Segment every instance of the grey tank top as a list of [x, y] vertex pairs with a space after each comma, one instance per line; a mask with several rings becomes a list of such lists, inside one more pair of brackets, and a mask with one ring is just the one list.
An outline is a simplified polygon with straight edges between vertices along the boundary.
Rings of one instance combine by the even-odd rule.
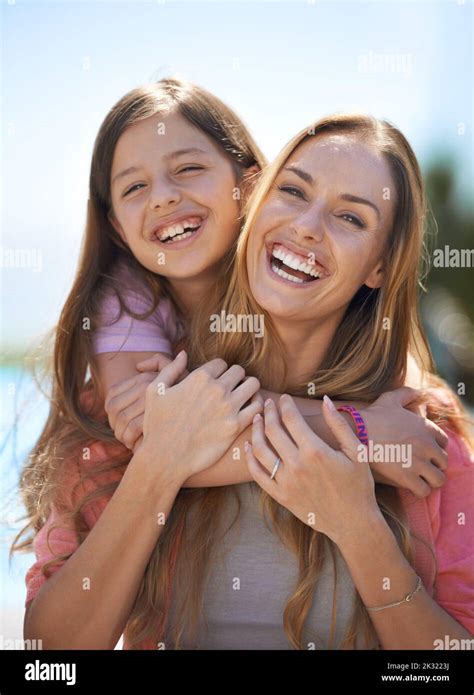
[[[297, 557], [283, 545], [276, 533], [269, 529], [259, 509], [260, 488], [255, 482], [235, 485], [241, 501], [241, 509], [237, 520], [226, 533], [215, 553], [204, 596], [203, 613], [194, 641], [185, 634], [180, 648], [189, 649], [259, 650], [263, 649], [280, 650], [293, 649], [283, 629], [283, 613], [286, 602], [295, 589], [298, 576]], [[334, 580], [333, 560], [330, 556], [324, 563], [315, 590], [312, 606], [306, 620], [303, 645], [305, 649], [337, 649], [344, 637], [352, 615], [355, 595], [355, 588], [346, 564], [340, 553], [336, 551], [337, 585], [335, 632], [332, 648], [329, 643], [333, 604]], [[237, 502], [232, 498], [232, 502], [223, 515], [224, 528], [228, 528], [235, 516]], [[175, 625], [175, 607], [172, 602], [169, 617], [169, 625]], [[173, 643], [166, 633], [165, 638], [165, 649], [174, 648]], [[363, 643], [359, 637], [355, 648], [363, 648]], [[369, 648], [379, 648], [376, 640]]]

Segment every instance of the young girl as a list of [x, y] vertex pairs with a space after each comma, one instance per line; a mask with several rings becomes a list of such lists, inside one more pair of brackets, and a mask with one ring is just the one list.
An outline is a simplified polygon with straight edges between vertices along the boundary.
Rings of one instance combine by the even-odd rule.
[[[112, 110], [100, 131], [93, 158], [87, 232], [78, 277], [61, 316], [55, 354], [56, 382], [50, 417], [23, 478], [31, 524], [39, 533], [34, 540], [38, 558], [28, 575], [27, 605], [43, 587], [51, 570], [67, 565], [69, 571], [61, 574], [57, 589], [67, 591], [68, 575], [82, 559], [74, 551], [94, 528], [98, 548], [107, 528], [106, 521], [96, 529], [105, 497], [118, 488], [117, 477], [122, 480], [131, 454], [115, 443], [101, 409], [103, 392], [145, 355], [143, 347], [165, 351], [180, 334], [179, 321], [184, 326], [197, 301], [202, 302], [216, 280], [215, 268], [227, 269], [225, 257], [237, 235], [236, 182], [231, 170], [249, 173], [258, 158], [247, 156], [242, 128], [217, 100], [196, 88], [167, 81], [158, 86], [129, 94]], [[235, 468], [211, 467], [231, 446], [235, 438], [248, 425], [260, 404], [245, 405], [260, 386], [255, 378], [242, 382], [246, 373], [238, 366], [223, 370], [210, 376], [221, 385], [210, 412], [202, 410], [201, 431], [212, 421], [212, 443], [206, 440], [199, 469], [191, 467], [185, 485], [222, 485], [226, 478], [233, 483], [249, 475], [243, 460]], [[442, 436], [434, 425], [411, 414], [402, 407], [413, 396], [404, 392], [397, 397], [383, 397], [366, 414], [375, 436], [393, 442], [393, 430], [401, 430], [400, 440], [416, 435], [412, 468], [401, 470], [399, 463], [380, 474], [393, 482], [403, 474], [400, 484], [413, 487], [419, 495], [426, 495], [430, 485], [441, 486], [445, 464]], [[118, 306], [135, 320], [126, 330], [143, 327], [142, 321], [153, 316], [152, 322], [162, 330], [153, 332], [153, 341], [133, 343], [141, 352], [123, 351], [96, 368], [91, 349], [90, 324], [97, 329], [96, 340], [107, 338], [100, 323], [104, 305], [107, 309], [116, 289]], [[143, 380], [131, 388], [126, 379], [124, 393], [136, 392], [122, 419], [142, 418]], [[315, 430], [335, 442], [318, 416], [308, 415]], [[123, 605], [123, 629], [130, 612], [133, 593], [127, 583], [127, 602]], [[219, 428], [219, 407], [232, 413]], [[55, 596], [54, 582], [42, 596]], [[49, 483], [37, 504], [38, 494], [46, 479]], [[88, 365], [93, 380], [84, 388]], [[224, 200], [233, 209], [233, 218], [221, 204]], [[69, 482], [79, 472], [78, 490]], [[112, 351], [117, 347], [113, 337], [106, 349]], [[157, 138], [165, 136], [157, 149], [152, 148]], [[126, 303], [131, 298], [138, 313]], [[67, 459], [56, 467], [62, 453]], [[119, 495], [109, 514], [119, 505]], [[42, 614], [40, 601], [35, 614]], [[65, 562], [74, 553], [74, 563]], [[178, 242], [174, 237], [190, 235]], [[83, 492], [92, 493], [86, 501]], [[49, 621], [53, 615], [45, 608]], [[62, 605], [55, 597], [51, 603]], [[110, 604], [111, 615], [117, 610]]]

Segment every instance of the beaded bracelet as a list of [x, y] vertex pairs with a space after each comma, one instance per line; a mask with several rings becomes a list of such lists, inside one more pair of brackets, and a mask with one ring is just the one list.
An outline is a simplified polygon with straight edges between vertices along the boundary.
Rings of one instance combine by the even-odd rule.
[[368, 435], [366, 425], [364, 420], [362, 416], [358, 410], [355, 407], [348, 405], [337, 407], [337, 411], [342, 412], [346, 412], [350, 414], [355, 424], [356, 428], [356, 434], [361, 443], [368, 446]]

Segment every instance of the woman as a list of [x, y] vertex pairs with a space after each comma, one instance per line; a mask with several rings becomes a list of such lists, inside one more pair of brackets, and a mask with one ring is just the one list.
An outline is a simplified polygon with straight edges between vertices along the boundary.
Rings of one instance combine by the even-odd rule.
[[[202, 325], [203, 339], [194, 341], [192, 366], [219, 353], [229, 362], [241, 362], [249, 373], [258, 374], [265, 387], [283, 386], [294, 393], [305, 392], [310, 381], [316, 395], [369, 400], [403, 382], [408, 351], [421, 352], [419, 364], [426, 355], [416, 317], [415, 294], [421, 237], [422, 192], [416, 162], [406, 142], [395, 130], [367, 119], [332, 119], [292, 142], [268, 173], [253, 202], [238, 251], [236, 267], [223, 306], [229, 314], [265, 312], [267, 330], [261, 343], [250, 334], [218, 334], [209, 335], [209, 311]], [[130, 611], [136, 588], [148, 560], [126, 635], [133, 644], [154, 633], [153, 618], [170, 617], [164, 645], [191, 644], [189, 624], [198, 622], [203, 597], [213, 621], [212, 639], [220, 639], [219, 624], [228, 625], [224, 637], [236, 632], [226, 610], [240, 588], [226, 586], [228, 604], [211, 605], [222, 576], [214, 561], [206, 597], [203, 591], [214, 539], [217, 535], [231, 558], [239, 537], [226, 534], [227, 518], [219, 525], [220, 511], [232, 520], [234, 510], [227, 497], [229, 492], [245, 494], [241, 531], [251, 530], [243, 558], [254, 558], [258, 566], [248, 596], [256, 596], [255, 610], [280, 606], [280, 616], [294, 580], [297, 584], [284, 611], [285, 632], [292, 646], [306, 646], [301, 633], [308, 614], [316, 645], [392, 646], [382, 627], [363, 639], [368, 616], [360, 602], [351, 615], [352, 598], [366, 593], [350, 557], [346, 562], [339, 534], [346, 540], [349, 522], [324, 526], [327, 538], [308, 524], [306, 512], [319, 519], [314, 496], [300, 519], [301, 492], [279, 498], [288, 511], [267, 499], [276, 531], [299, 558], [299, 570], [282, 544], [259, 522], [251, 492], [256, 486], [238, 486], [207, 491], [177, 491], [189, 474], [203, 469], [220, 456], [214, 440], [223, 433], [217, 428], [196, 430], [200, 441], [191, 445], [190, 434], [197, 418], [193, 397], [199, 387], [205, 398], [202, 411], [218, 396], [222, 427], [234, 424], [239, 407], [225, 363], [213, 361], [211, 373], [202, 368], [163, 394], [154, 385], [147, 390], [144, 438], [115, 495], [85, 542], [60, 571], [74, 582], [90, 564], [102, 540], [119, 525], [120, 513], [131, 506], [136, 489], [150, 515], [136, 517], [148, 530], [140, 536], [139, 560], [132, 586], [128, 583], [126, 596], [115, 594], [105, 606], [94, 602], [95, 614], [123, 606], [120, 619]], [[292, 253], [308, 252], [321, 277], [304, 285], [278, 276], [268, 259], [276, 251], [289, 246]], [[420, 641], [425, 648], [434, 629], [449, 629], [451, 636], [467, 632], [417, 587], [416, 597], [423, 596], [430, 618]], [[305, 137], [324, 146], [317, 154], [326, 165], [319, 173], [322, 195], [313, 196], [301, 186], [316, 178], [297, 147]], [[408, 537], [397, 495], [383, 487], [376, 498], [408, 553]], [[370, 477], [357, 473], [349, 480], [358, 486], [364, 514], [377, 521], [378, 537], [388, 544], [389, 535], [371, 496]], [[252, 612], [234, 600], [232, 618], [244, 614], [248, 632], [237, 637], [241, 647], [248, 647]], [[158, 378], [169, 386], [183, 373], [185, 363], [182, 355], [168, 368], [175, 371]], [[267, 453], [257, 421], [254, 438], [257, 457], [267, 466]], [[274, 622], [265, 636], [274, 648], [284, 648], [281, 630]], [[407, 576], [399, 558], [395, 556], [392, 579], [396, 591]], [[164, 529], [148, 528], [145, 521], [156, 510], [168, 520]], [[340, 509], [354, 510], [354, 497], [346, 496], [351, 485], [342, 485]], [[369, 189], [353, 192], [362, 160]], [[376, 191], [382, 177], [390, 194], [384, 209]], [[284, 568], [283, 581], [268, 594], [266, 582]], [[345, 136], [325, 144], [321, 133], [330, 129]], [[163, 442], [163, 433], [172, 425], [174, 452]], [[390, 320], [390, 331], [373, 334], [381, 319]], [[473, 616], [462, 609], [458, 617], [468, 622]], [[156, 451], [168, 465], [164, 476]], [[410, 631], [402, 625], [402, 637], [411, 641]], [[273, 483], [288, 463], [285, 455]], [[57, 592], [49, 610], [61, 604]], [[298, 371], [286, 376], [290, 365], [298, 365]], [[249, 457], [251, 469], [257, 479], [255, 460]], [[371, 219], [363, 210], [377, 206]], [[348, 186], [340, 200], [340, 183]], [[338, 151], [347, 156], [336, 164]], [[285, 171], [288, 162], [299, 171]], [[29, 624], [34, 633], [34, 609]], [[109, 559], [119, 563], [120, 552]], [[314, 218], [322, 225], [314, 232]], [[174, 591], [170, 606], [173, 567]], [[333, 570], [343, 582], [334, 582]], [[360, 264], [353, 269], [354, 253]], [[261, 618], [253, 628], [265, 626]], [[353, 178], [340, 181], [349, 171]], [[336, 425], [326, 411], [328, 424]], [[276, 181], [275, 175], [291, 178]], [[348, 446], [345, 433], [341, 446]], [[347, 151], [358, 154], [348, 158]]]

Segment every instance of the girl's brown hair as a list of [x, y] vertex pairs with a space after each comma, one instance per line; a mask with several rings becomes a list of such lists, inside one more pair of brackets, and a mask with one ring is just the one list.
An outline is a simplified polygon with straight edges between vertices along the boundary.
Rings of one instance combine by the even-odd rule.
[[[265, 158], [245, 125], [232, 109], [211, 93], [196, 85], [180, 79], [167, 78], [130, 91], [115, 104], [102, 123], [95, 142], [91, 163], [87, 217], [77, 273], [57, 324], [42, 346], [47, 352], [49, 342], [54, 341], [51, 364], [47, 364], [45, 377], [50, 383], [50, 410], [46, 424], [22, 471], [20, 486], [29, 522], [17, 535], [13, 542], [11, 551], [31, 551], [33, 538], [29, 537], [20, 544], [20, 539], [28, 530], [39, 531], [48, 517], [53, 500], [59, 505], [59, 498], [69, 499], [70, 490], [60, 491], [67, 463], [75, 464], [83, 472], [84, 453], [92, 442], [104, 442], [114, 453], [107, 464], [95, 469], [94, 474], [109, 471], [120, 473], [131, 458], [130, 452], [118, 444], [107, 422], [101, 398], [98, 377], [92, 355], [91, 335], [98, 324], [99, 308], [106, 292], [115, 291], [122, 310], [137, 318], [146, 318], [155, 310], [161, 297], [167, 296], [174, 302], [172, 288], [167, 280], [141, 266], [108, 220], [112, 210], [110, 184], [112, 162], [117, 142], [124, 131], [135, 123], [158, 114], [178, 113], [213, 141], [233, 165], [238, 185], [249, 166], [261, 170], [266, 164]], [[144, 291], [149, 296], [150, 308], [145, 314], [134, 314], [128, 306], [113, 271], [121, 260], [140, 278]], [[88, 495], [69, 514], [81, 543], [87, 531], [81, 517], [81, 510], [90, 500]], [[94, 497], [112, 493], [117, 485], [96, 491]], [[223, 260], [224, 269], [235, 250], [235, 245]], [[66, 501], [63, 512], [67, 516]], [[162, 554], [158, 548], [155, 557]]]

